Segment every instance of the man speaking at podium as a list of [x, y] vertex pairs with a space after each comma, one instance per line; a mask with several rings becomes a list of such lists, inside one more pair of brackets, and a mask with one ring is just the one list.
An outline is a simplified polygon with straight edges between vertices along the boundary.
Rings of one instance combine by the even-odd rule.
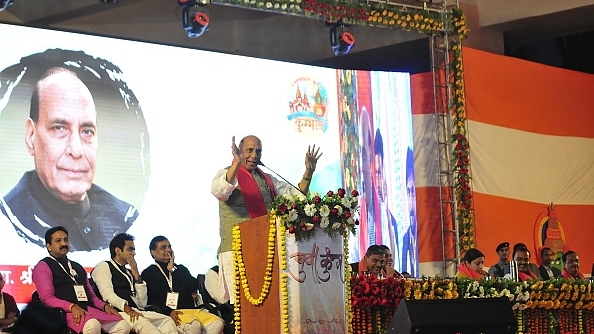
[[277, 195], [303, 196], [308, 193], [310, 183], [318, 161], [322, 154], [315, 146], [309, 147], [305, 157], [305, 164], [306, 170], [298, 186], [299, 190], [289, 183], [278, 180], [272, 176], [263, 172], [257, 165], [261, 165], [262, 143], [258, 137], [251, 135], [243, 138], [240, 142], [238, 147], [235, 142], [235, 136], [232, 137], [232, 147], [233, 162], [230, 166], [218, 172], [212, 182], [211, 192], [219, 201], [220, 233], [221, 240], [218, 252], [219, 268], [220, 275], [219, 288], [225, 291], [225, 297], [234, 303], [234, 276], [232, 242], [232, 230], [234, 225], [241, 222], [268, 214], [268, 207]]

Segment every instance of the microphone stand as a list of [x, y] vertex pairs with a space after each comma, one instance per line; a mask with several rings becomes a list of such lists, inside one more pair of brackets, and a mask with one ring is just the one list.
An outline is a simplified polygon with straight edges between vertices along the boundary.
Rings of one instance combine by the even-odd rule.
[[291, 186], [296, 189], [307, 198], [307, 194], [304, 193], [301, 189], [297, 187], [280, 175], [265, 165], [260, 161], [259, 160], [258, 165], [262, 166], [266, 168], [271, 172], [277, 176], [285, 182]]

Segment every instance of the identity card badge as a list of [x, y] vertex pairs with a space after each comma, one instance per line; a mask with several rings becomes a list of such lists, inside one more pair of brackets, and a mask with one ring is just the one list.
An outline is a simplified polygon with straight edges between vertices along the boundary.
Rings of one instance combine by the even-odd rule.
[[167, 306], [172, 309], [177, 309], [178, 300], [179, 294], [176, 292], [169, 292], [168, 294], [167, 292], [166, 302], [166, 306]]
[[79, 301], [88, 301], [88, 299], [84, 286], [80, 285], [74, 285], [75, 294], [76, 294], [78, 302]]

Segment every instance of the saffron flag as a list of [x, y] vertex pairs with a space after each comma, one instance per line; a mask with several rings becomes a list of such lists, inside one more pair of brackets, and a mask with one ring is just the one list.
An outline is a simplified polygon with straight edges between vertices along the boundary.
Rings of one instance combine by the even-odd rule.
[[[486, 256], [486, 266], [499, 261], [494, 249], [500, 242], [525, 243], [531, 252], [531, 262], [538, 263], [540, 248], [554, 243], [558, 254], [568, 250], [577, 251], [582, 264], [581, 271], [588, 273], [594, 257], [590, 251], [594, 232], [594, 116], [594, 75], [581, 73], [471, 49], [463, 48], [463, 58], [475, 219], [476, 245]], [[434, 161], [437, 153], [433, 115], [433, 93], [431, 72], [411, 76], [412, 105], [419, 230], [419, 253], [422, 274], [438, 274], [442, 256], [441, 228], [438, 200], [438, 177]], [[548, 210], [553, 203], [552, 216]]]

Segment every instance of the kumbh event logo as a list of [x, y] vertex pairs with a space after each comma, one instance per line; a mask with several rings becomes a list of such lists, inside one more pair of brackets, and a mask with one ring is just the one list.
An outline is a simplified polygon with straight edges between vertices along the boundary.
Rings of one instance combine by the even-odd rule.
[[316, 137], [322, 134], [327, 130], [328, 126], [327, 107], [328, 109], [328, 97], [325, 87], [318, 81], [311, 78], [301, 77], [292, 82], [289, 88], [288, 97], [289, 112], [287, 119], [294, 124], [293, 126], [296, 131], [308, 137]]
[[553, 263], [555, 266], [560, 268], [561, 264], [561, 256], [566, 250], [566, 236], [564, 228], [553, 207], [553, 203], [551, 203], [547, 209], [548, 210], [543, 212], [536, 218], [534, 233], [534, 243], [536, 250], [537, 257], [540, 259], [540, 251], [545, 247], [550, 248], [555, 256]]

